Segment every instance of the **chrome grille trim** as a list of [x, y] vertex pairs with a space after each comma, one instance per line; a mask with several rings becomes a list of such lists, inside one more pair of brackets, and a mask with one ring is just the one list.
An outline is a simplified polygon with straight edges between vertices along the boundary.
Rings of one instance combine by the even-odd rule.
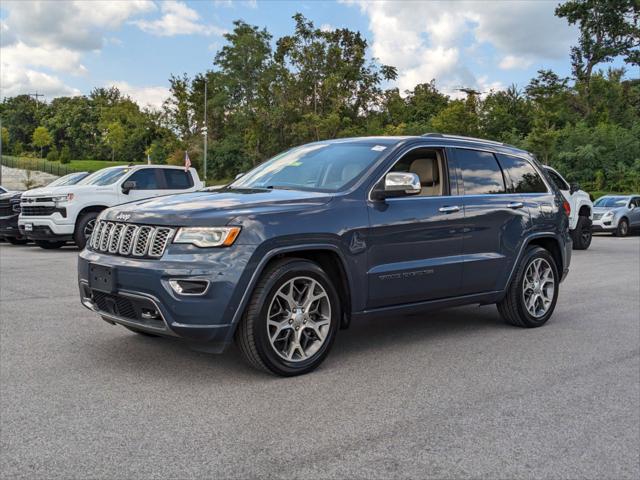
[[91, 238], [88, 244], [90, 249], [100, 252], [124, 256], [161, 258], [175, 234], [176, 229], [169, 227], [158, 227], [117, 222], [110, 222], [101, 220], [97, 223]]

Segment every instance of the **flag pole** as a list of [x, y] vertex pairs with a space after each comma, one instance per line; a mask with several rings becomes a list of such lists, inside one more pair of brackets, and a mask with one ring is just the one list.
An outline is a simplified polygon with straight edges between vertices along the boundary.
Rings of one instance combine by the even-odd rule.
[[207, 138], [208, 140], [207, 121], [207, 75], [205, 72], [205, 79], [204, 102], [204, 133], [203, 131], [204, 137], [204, 170], [203, 174], [205, 183], [206, 185], [207, 175]]

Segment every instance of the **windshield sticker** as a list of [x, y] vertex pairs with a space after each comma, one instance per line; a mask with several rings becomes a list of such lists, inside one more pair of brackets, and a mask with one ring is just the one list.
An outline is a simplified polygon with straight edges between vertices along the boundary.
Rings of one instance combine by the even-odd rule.
[[371, 148], [372, 151], [382, 151], [386, 149], [388, 147], [380, 145], [377, 145]]

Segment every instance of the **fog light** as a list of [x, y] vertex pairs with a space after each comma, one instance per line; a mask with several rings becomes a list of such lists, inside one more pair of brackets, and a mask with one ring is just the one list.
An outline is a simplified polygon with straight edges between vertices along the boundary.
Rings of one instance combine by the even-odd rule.
[[156, 309], [152, 309], [144, 308], [141, 311], [141, 317], [146, 320], [160, 320], [161, 318], [160, 314]]
[[208, 289], [209, 283], [207, 280], [183, 279], [171, 279], [169, 283], [174, 292], [181, 295], [204, 295]]

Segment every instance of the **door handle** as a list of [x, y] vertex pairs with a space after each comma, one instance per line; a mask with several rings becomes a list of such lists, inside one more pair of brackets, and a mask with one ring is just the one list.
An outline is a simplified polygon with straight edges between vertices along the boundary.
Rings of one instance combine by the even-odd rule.
[[454, 213], [460, 211], [460, 207], [458, 206], [444, 206], [446, 207], [441, 207], [439, 208], [439, 212], [446, 213]]
[[508, 208], [513, 209], [519, 209], [524, 207], [524, 206], [523, 202], [512, 202], [507, 205]]

